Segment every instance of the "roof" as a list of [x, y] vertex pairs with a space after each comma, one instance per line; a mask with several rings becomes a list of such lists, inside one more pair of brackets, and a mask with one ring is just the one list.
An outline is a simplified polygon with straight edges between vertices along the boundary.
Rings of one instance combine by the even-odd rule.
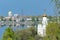
[[47, 14], [45, 13], [44, 12], [43, 17], [47, 17]]

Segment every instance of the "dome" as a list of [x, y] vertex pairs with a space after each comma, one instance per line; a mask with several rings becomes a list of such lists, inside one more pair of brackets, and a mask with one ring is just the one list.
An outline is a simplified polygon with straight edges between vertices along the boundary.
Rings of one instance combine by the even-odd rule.
[[47, 14], [45, 13], [44, 12], [43, 17], [47, 17]]
[[10, 10], [8, 13], [8, 16], [12, 16], [12, 12]]

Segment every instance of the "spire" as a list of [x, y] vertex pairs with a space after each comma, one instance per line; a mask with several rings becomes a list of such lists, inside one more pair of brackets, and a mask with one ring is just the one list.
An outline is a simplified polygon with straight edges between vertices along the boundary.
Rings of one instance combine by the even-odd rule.
[[43, 17], [47, 17], [46, 10], [45, 8], [44, 11]]

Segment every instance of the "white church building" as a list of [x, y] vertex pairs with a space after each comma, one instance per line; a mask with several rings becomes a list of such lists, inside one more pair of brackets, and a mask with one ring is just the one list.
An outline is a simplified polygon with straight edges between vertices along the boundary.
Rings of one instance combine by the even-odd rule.
[[46, 14], [44, 14], [42, 20], [42, 24], [38, 24], [37, 32], [38, 34], [39, 35], [43, 37], [44, 36], [46, 36], [46, 27], [48, 24], [48, 19]]

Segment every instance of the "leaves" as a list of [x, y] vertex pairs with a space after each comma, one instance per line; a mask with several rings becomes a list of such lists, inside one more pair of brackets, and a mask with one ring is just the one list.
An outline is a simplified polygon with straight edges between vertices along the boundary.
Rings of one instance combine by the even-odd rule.
[[59, 27], [57, 23], [49, 23], [47, 26], [46, 32], [47, 34], [45, 38], [44, 36], [44, 39], [49, 40], [58, 40], [56, 39], [60, 40], [60, 31]]
[[1, 40], [12, 40], [14, 36], [14, 32], [13, 31], [10, 27], [6, 29], [3, 35], [3, 39]]
[[31, 28], [20, 30], [15, 32], [16, 36], [17, 39], [15, 40], [35, 40], [35, 35], [37, 35], [36, 32], [35, 27], [31, 27]]

